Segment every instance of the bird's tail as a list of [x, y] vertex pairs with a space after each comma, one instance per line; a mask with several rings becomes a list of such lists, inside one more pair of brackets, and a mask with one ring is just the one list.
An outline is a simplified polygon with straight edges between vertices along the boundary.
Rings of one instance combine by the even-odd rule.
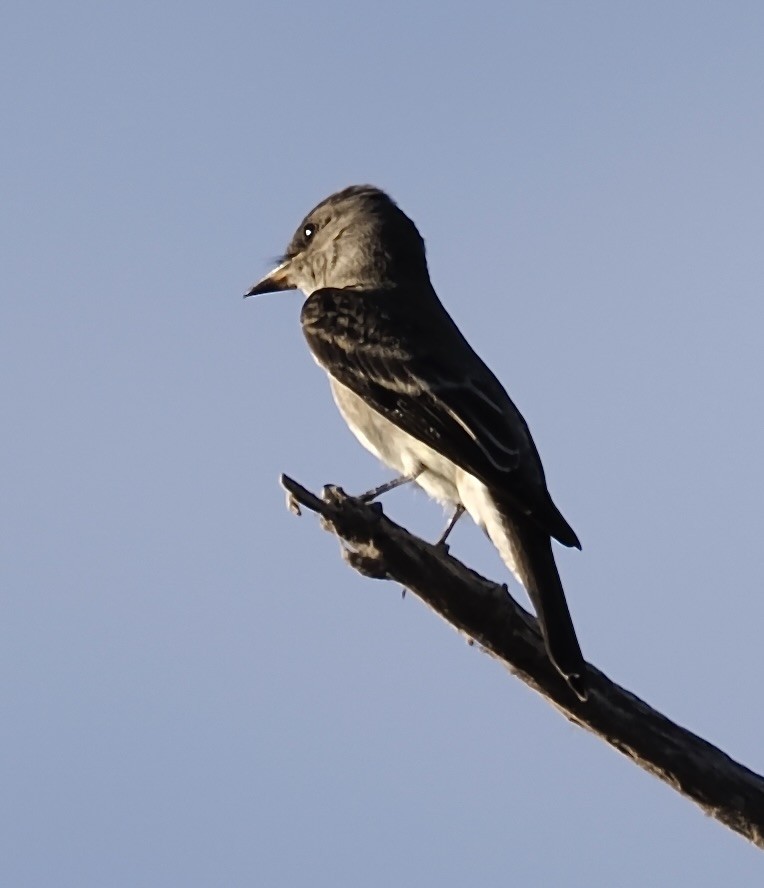
[[[523, 517], [518, 520], [508, 510], [502, 509], [502, 522], [508, 538], [503, 545], [494, 540], [504, 560], [525, 588], [536, 611], [547, 651], [553, 664], [564, 677], [571, 688], [581, 700], [587, 699], [586, 667], [577, 638], [552, 550], [551, 540], [548, 534]], [[505, 550], [508, 541], [510, 551]]]

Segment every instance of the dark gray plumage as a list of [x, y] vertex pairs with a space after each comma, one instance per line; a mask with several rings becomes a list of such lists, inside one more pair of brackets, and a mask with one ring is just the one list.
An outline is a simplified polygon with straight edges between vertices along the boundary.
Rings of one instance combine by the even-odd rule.
[[423, 241], [414, 224], [385, 193], [371, 186], [354, 186], [327, 197], [304, 218], [278, 267], [250, 290], [249, 295], [299, 287], [307, 296], [301, 315], [302, 327], [313, 356], [328, 374], [334, 398], [348, 425], [364, 446], [407, 479], [413, 480], [439, 501], [464, 508], [492, 539], [503, 559], [528, 592], [536, 610], [551, 660], [581, 699], [586, 699], [586, 670], [553, 557], [551, 539], [580, 548], [579, 539], [549, 497], [541, 462], [525, 421], [495, 376], [473, 351], [440, 302], [430, 283]]

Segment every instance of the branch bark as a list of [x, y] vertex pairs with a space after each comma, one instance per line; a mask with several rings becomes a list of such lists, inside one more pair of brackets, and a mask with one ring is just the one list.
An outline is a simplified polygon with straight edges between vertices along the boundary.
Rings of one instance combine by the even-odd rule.
[[320, 498], [283, 474], [281, 482], [288, 493], [288, 508], [300, 515], [299, 504], [321, 515], [323, 527], [341, 540], [343, 558], [364, 576], [393, 580], [413, 592], [443, 618], [545, 698], [574, 723], [594, 733], [640, 766], [700, 806], [704, 812], [764, 849], [764, 779], [701, 738], [674, 723], [613, 681], [593, 666], [588, 666], [589, 699], [581, 703], [548, 660], [535, 618], [512, 599], [506, 586], [490, 582], [449, 555], [447, 547], [424, 542], [385, 517], [379, 503], [365, 504], [332, 485], [324, 488]]

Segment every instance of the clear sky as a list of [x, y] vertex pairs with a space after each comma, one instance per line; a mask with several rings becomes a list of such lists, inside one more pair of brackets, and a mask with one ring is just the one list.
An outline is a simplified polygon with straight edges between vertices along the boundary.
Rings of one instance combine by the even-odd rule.
[[[388, 477], [345, 429], [300, 335], [296, 292], [243, 302], [241, 295], [283, 249], [304, 212], [334, 189], [365, 180], [387, 189], [420, 226], [439, 296], [525, 413], [545, 463], [552, 494], [583, 540], [583, 552], [559, 551], [559, 563], [584, 653], [614, 679], [757, 771], [764, 772], [762, 470], [764, 130], [764, 6], [761, 2], [289, 3], [9, 3], [0, 14], [1, 119], [0, 158], [0, 403], [3, 419], [0, 551], [0, 883], [5, 886], [389, 886], [393, 885], [738, 886], [763, 884], [764, 856], [559, 714], [398, 588], [353, 575], [313, 518], [290, 516], [276, 478], [283, 470], [315, 489], [330, 480], [358, 492]], [[441, 509], [406, 489], [385, 501], [390, 515], [431, 540], [443, 528]], [[453, 535], [453, 554], [500, 581], [507, 573], [483, 536], [465, 519]]]

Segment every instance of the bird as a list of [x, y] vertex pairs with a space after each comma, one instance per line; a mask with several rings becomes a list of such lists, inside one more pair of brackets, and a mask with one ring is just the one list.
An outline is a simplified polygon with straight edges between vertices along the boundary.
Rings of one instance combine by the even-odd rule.
[[430, 281], [424, 241], [415, 224], [383, 190], [371, 185], [354, 185], [327, 196], [305, 216], [275, 268], [250, 288], [244, 298], [298, 288], [305, 296], [300, 317], [302, 330], [315, 360], [327, 374], [334, 401], [349, 428], [363, 446], [398, 474], [363, 497], [368, 501], [401, 484], [414, 482], [434, 499], [455, 509], [441, 543], [464, 511], [483, 529], [533, 604], [550, 661], [582, 702], [588, 697], [587, 672], [554, 557], [552, 539], [567, 547], [582, 548], [578, 537], [549, 495], [541, 460], [525, 420], [493, 372], [474, 351], [441, 302]]

